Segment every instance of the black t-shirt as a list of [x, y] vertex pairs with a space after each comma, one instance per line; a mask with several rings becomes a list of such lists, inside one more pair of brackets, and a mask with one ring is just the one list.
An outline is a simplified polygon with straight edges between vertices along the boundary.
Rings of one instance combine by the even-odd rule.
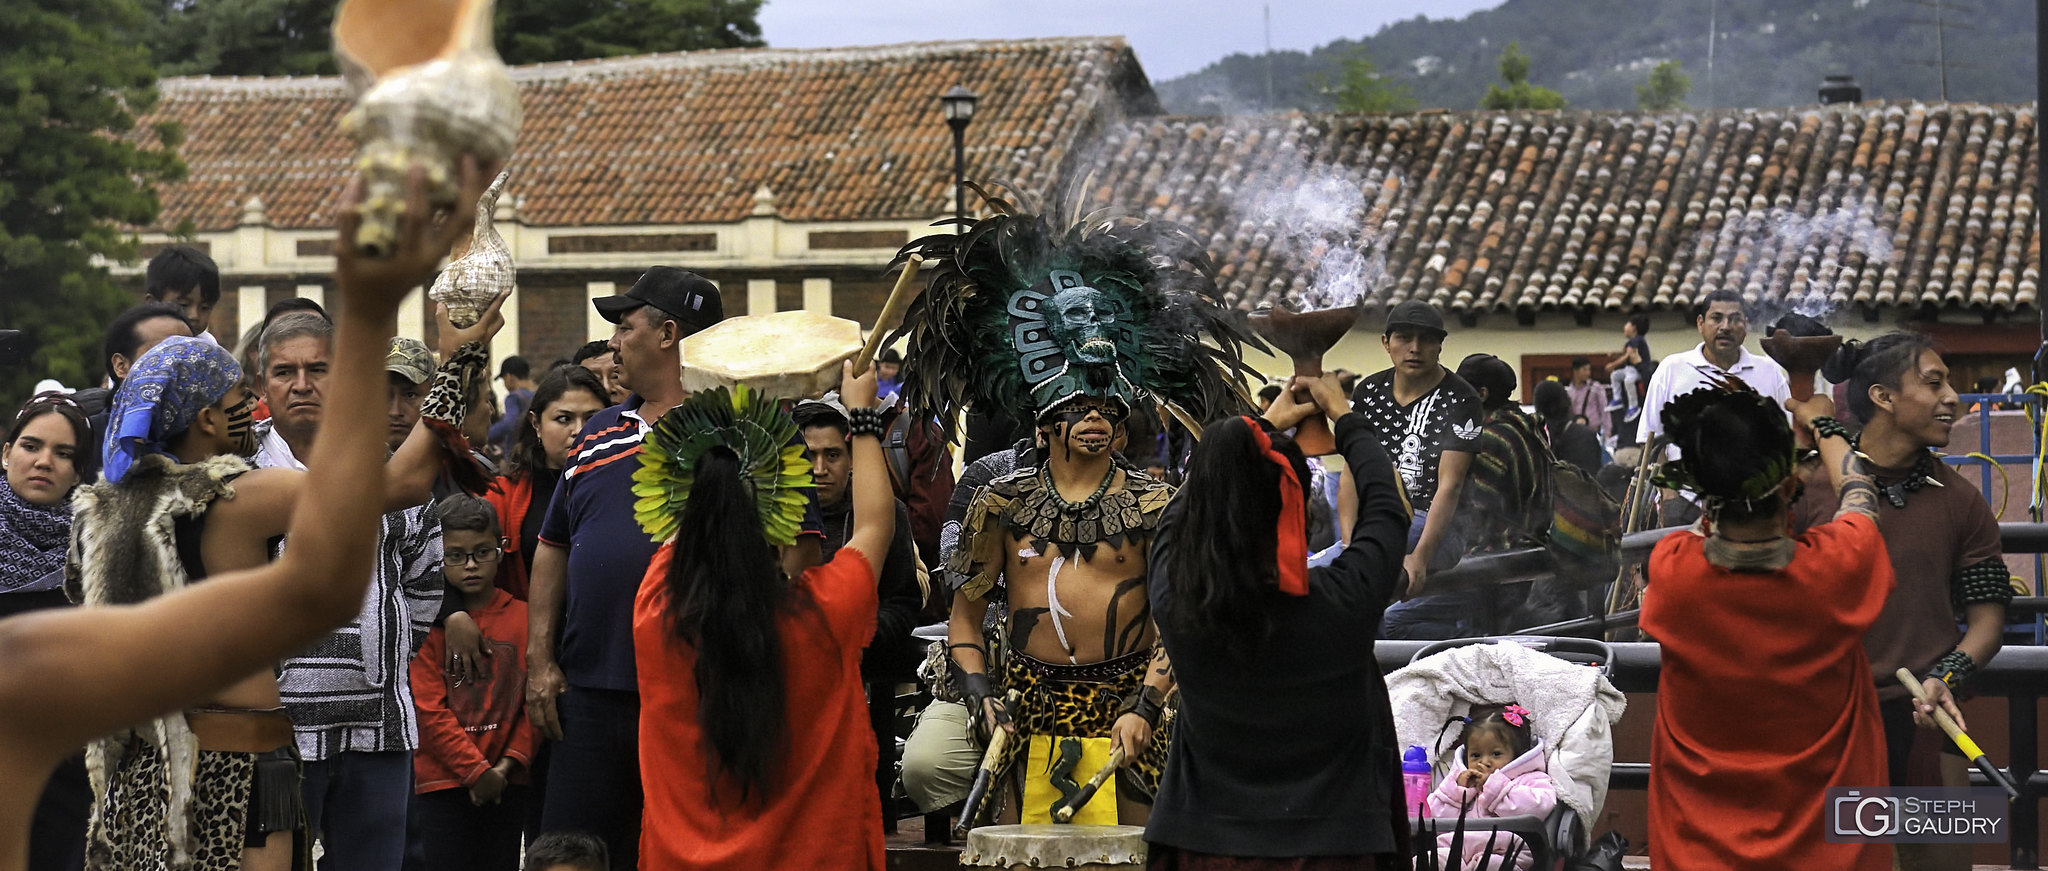
[[1406, 407], [1397, 403], [1393, 394], [1394, 371], [1390, 368], [1360, 380], [1352, 398], [1353, 410], [1364, 416], [1378, 442], [1393, 460], [1414, 509], [1427, 511], [1438, 489], [1439, 458], [1444, 450], [1472, 453], [1485, 418], [1477, 392], [1453, 372], [1445, 371], [1441, 383]]
[[1651, 353], [1645, 337], [1638, 336], [1626, 339], [1625, 348], [1632, 347], [1636, 349], [1638, 357], [1638, 362], [1632, 366], [1646, 379], [1649, 377], [1652, 365], [1655, 361]]

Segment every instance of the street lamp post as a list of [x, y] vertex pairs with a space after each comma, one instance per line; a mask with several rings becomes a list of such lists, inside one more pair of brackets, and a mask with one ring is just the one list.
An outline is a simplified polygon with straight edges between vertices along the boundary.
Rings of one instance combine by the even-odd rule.
[[965, 188], [964, 165], [964, 133], [972, 119], [978, 97], [963, 86], [957, 85], [948, 90], [940, 97], [944, 117], [953, 134], [955, 181], [955, 207], [956, 233], [964, 232], [964, 210]]

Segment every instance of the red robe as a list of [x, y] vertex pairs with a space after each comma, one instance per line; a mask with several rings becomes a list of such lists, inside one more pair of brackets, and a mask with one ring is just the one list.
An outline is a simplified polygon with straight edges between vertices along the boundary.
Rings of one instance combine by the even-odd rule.
[[1855, 514], [1812, 528], [1797, 539], [1797, 550], [1789, 566], [1776, 572], [1733, 572], [1710, 565], [1703, 554], [1703, 538], [1685, 531], [1661, 540], [1652, 554], [1640, 625], [1661, 643], [1662, 662], [1651, 756], [1649, 815], [1651, 864], [1666, 871], [1702, 869], [1890, 869], [1889, 845], [1826, 843], [1824, 798], [1827, 787], [1881, 787], [1888, 783], [1884, 735], [1862, 638], [1881, 612], [1895, 581], [1875, 520]]
[[[874, 633], [879, 605], [874, 571], [859, 550], [842, 547], [828, 564], [807, 571], [798, 584], [808, 591], [808, 601], [785, 608], [776, 622], [782, 639], [788, 736], [786, 752], [765, 798], [742, 805], [712, 802], [694, 671], [696, 652], [671, 634], [665, 612], [665, 582], [675, 547], [671, 542], [656, 552], [636, 597], [632, 627], [641, 701], [639, 728], [640, 766], [645, 799], [640, 850], [641, 869], [727, 869], [741, 871], [829, 869], [881, 871], [885, 866], [880, 803], [873, 777], [878, 752], [858, 668], [862, 652]], [[720, 778], [720, 799], [740, 793], [730, 778]]]

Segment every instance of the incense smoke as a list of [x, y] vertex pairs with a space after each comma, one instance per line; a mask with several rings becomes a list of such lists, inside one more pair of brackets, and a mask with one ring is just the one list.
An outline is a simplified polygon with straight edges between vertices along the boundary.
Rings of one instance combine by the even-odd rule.
[[1241, 229], [1249, 225], [1257, 230], [1253, 242], [1265, 248], [1271, 261], [1297, 263], [1299, 273], [1314, 276], [1281, 290], [1282, 301], [1299, 311], [1350, 307], [1381, 284], [1387, 273], [1382, 240], [1392, 235], [1383, 224], [1388, 205], [1380, 200], [1399, 189], [1398, 181], [1390, 190], [1385, 174], [1332, 165], [1303, 166], [1298, 160], [1293, 167], [1282, 165], [1238, 192], [1229, 211]]
[[1826, 321], [1850, 293], [1836, 285], [1847, 269], [1853, 272], [1882, 267], [1893, 253], [1892, 230], [1875, 222], [1881, 212], [1867, 204], [1859, 191], [1828, 191], [1819, 198], [1824, 207], [1813, 215], [1782, 207], [1751, 215], [1722, 228], [1724, 250], [1731, 252], [1722, 286], [1740, 292], [1761, 290], [1751, 320], [1768, 324], [1787, 312]]

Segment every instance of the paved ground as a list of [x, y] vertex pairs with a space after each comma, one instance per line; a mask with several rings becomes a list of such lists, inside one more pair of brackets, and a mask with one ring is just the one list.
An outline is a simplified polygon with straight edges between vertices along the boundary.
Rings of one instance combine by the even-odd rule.
[[[928, 846], [924, 844], [922, 819], [914, 818], [901, 821], [898, 834], [890, 836], [887, 840], [888, 851], [887, 864], [888, 871], [951, 871], [958, 868], [958, 846], [946, 847]], [[1633, 856], [1625, 858], [1625, 869], [1651, 869], [1648, 858], [1643, 856]], [[2010, 866], [1977, 865], [1974, 871], [1996, 871]]]

